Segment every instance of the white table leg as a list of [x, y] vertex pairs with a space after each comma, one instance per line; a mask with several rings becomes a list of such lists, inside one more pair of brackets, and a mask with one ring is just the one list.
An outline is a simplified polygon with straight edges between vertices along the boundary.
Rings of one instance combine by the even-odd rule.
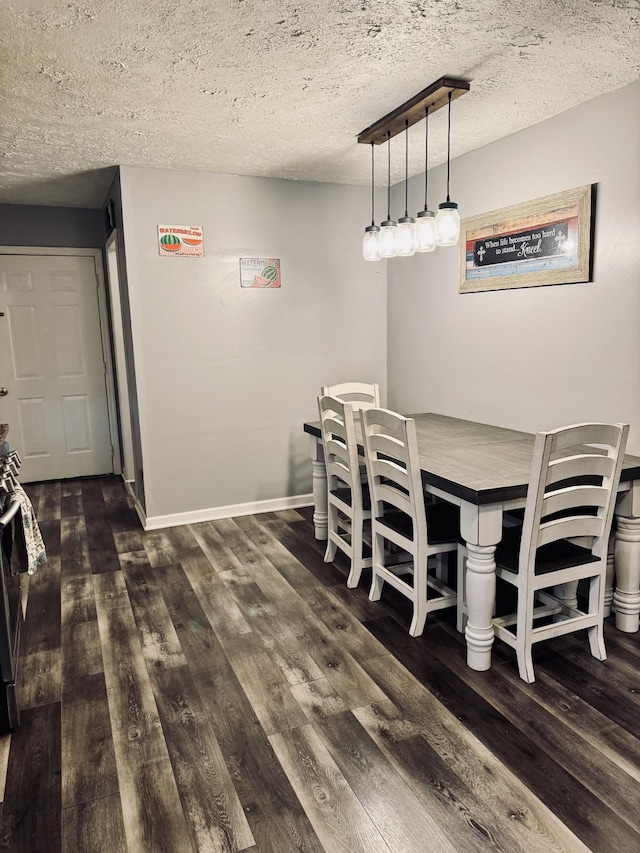
[[[577, 609], [578, 601], [577, 593], [578, 589], [578, 581], [577, 580], [558, 585], [553, 588], [553, 594], [561, 603], [570, 608]], [[563, 618], [562, 614], [558, 614], [553, 617], [553, 621], [561, 621]]]
[[640, 626], [640, 518], [628, 518], [618, 517], [617, 524], [615, 554], [615, 567], [616, 585], [613, 597], [616, 627], [623, 632], [633, 633], [638, 631]]
[[494, 633], [492, 625], [492, 618], [496, 587], [495, 568], [495, 546], [479, 546], [467, 541], [466, 579], [467, 619], [465, 634], [467, 649], [467, 664], [471, 669], [483, 671], [491, 668], [491, 650], [494, 639]]
[[502, 507], [494, 505], [484, 507], [463, 503], [461, 507], [461, 533], [467, 544], [466, 577], [465, 587], [467, 604], [467, 621], [465, 629], [465, 635], [467, 646], [467, 664], [471, 668], [480, 672], [491, 668], [491, 650], [494, 638], [492, 619], [494, 608], [496, 585], [495, 569], [495, 551], [502, 534]]
[[310, 435], [310, 450], [313, 469], [312, 484], [314, 503], [314, 512], [313, 517], [316, 539], [325, 541], [328, 537], [328, 499], [326, 470], [321, 439]]
[[613, 594], [614, 588], [615, 566], [615, 534], [611, 534], [607, 555], [606, 574], [604, 601], [604, 617], [610, 617], [612, 610]]
[[635, 481], [616, 506], [616, 515], [617, 521], [615, 551], [615, 589], [613, 600], [616, 627], [623, 632], [631, 633], [638, 632], [640, 625], [640, 481]]

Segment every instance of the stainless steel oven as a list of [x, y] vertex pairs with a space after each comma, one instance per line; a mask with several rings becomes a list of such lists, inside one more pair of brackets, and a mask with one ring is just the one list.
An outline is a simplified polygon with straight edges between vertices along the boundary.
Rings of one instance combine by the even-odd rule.
[[19, 725], [19, 702], [17, 692], [17, 682], [21, 627], [23, 619], [21, 596], [21, 574], [26, 568], [23, 563], [23, 550], [20, 546], [21, 505], [17, 499], [9, 497], [5, 502], [5, 510], [0, 517], [0, 583], [2, 588], [0, 594], [0, 731], [5, 732]]
[[21, 490], [18, 484], [18, 472], [21, 462], [19, 455], [4, 442], [0, 451], [0, 731], [4, 732], [19, 725], [18, 672], [21, 627], [23, 620], [21, 578], [28, 568], [26, 545], [22, 514], [22, 503], [16, 492]]

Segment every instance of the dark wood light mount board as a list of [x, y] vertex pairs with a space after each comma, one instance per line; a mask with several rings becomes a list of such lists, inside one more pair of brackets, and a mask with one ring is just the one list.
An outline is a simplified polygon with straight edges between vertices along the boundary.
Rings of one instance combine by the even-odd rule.
[[450, 91], [452, 101], [470, 90], [470, 82], [454, 78], [443, 77], [433, 83], [400, 106], [361, 132], [357, 138], [358, 143], [373, 143], [377, 145], [381, 144], [404, 130], [407, 120], [409, 127], [425, 118], [425, 111], [428, 106], [430, 115], [442, 107], [447, 105]]

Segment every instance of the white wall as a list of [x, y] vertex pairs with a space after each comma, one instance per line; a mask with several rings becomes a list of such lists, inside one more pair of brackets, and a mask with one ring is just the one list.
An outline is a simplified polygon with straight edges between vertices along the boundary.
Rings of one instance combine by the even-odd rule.
[[[321, 384], [354, 379], [379, 382], [386, 389], [386, 267], [362, 261], [361, 238], [369, 206], [369, 189], [268, 179], [121, 167], [123, 216], [143, 459], [147, 519], [310, 493], [311, 467], [303, 421], [317, 418], [316, 397]], [[205, 258], [159, 257], [157, 245], [157, 224], [204, 226]], [[274, 290], [240, 289], [239, 264], [240, 257], [275, 257], [281, 259], [282, 287]]]
[[[597, 98], [521, 132], [451, 161], [451, 198], [458, 202], [463, 218], [590, 183], [597, 183], [594, 282], [468, 294], [458, 294], [458, 248], [441, 248], [433, 254], [389, 261], [388, 334], [388, 371], [389, 405], [401, 411], [432, 411], [533, 432], [585, 420], [630, 422], [629, 452], [640, 454], [640, 166], [640, 82]], [[430, 201], [433, 208], [445, 197], [443, 166], [430, 173]], [[409, 184], [417, 209], [423, 178], [418, 176]]]

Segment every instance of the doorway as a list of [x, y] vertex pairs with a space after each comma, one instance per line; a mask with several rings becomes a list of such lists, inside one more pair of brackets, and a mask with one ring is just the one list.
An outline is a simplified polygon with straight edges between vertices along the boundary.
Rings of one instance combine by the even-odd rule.
[[0, 421], [10, 425], [9, 442], [22, 458], [21, 481], [28, 482], [113, 473], [119, 466], [119, 455], [114, 449], [115, 421], [110, 410], [114, 405], [108, 387], [111, 377], [110, 355], [106, 334], [101, 250], [0, 247]]

